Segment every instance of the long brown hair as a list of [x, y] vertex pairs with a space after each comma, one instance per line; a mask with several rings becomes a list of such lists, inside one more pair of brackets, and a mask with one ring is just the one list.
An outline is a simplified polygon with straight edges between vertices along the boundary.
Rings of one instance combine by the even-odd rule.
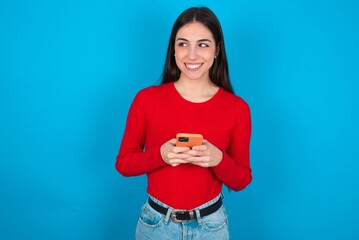
[[212, 32], [217, 48], [219, 47], [219, 51], [217, 56], [212, 66], [209, 70], [209, 77], [212, 82], [216, 85], [224, 89], [229, 92], [234, 93], [229, 77], [228, 64], [225, 49], [223, 34], [221, 26], [219, 21], [215, 14], [207, 7], [194, 7], [186, 10], [178, 17], [173, 26], [170, 37], [166, 58], [162, 81], [162, 83], [174, 82], [178, 80], [181, 74], [180, 70], [177, 66], [175, 60], [174, 54], [175, 40], [178, 30], [183, 26], [189, 23], [194, 22], [198, 22], [203, 24]]

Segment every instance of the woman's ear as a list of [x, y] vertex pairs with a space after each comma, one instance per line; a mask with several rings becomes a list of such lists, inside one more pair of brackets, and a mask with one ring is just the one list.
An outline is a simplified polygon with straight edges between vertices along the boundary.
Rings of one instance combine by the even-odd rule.
[[220, 51], [220, 43], [218, 43], [216, 48], [215, 57], [215, 59], [218, 55]]

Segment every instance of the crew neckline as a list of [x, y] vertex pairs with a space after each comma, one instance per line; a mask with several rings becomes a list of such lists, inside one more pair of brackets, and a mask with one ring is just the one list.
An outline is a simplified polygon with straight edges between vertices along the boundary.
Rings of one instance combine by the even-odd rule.
[[202, 102], [193, 102], [184, 98], [178, 91], [175, 86], [174, 83], [173, 81], [171, 84], [170, 84], [173, 91], [174, 91], [175, 95], [178, 99], [182, 99], [180, 100], [189, 104], [197, 105], [201, 105], [206, 104], [212, 102], [219, 97], [223, 90], [221, 87], [219, 87], [216, 93], [210, 98], [209, 99]]

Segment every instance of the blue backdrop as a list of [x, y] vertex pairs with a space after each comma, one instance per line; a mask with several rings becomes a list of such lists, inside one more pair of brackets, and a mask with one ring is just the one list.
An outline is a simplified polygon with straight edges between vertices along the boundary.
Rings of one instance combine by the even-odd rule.
[[230, 219], [230, 228], [233, 239], [263, 240], [336, 239], [359, 239], [359, 178], [357, 173], [359, 169], [359, 99], [357, 94], [359, 85], [359, 3], [354, 0], [295, 0], [187, 1], [159, 1], [72, 0], [54, 1], [38, 0], [30, 1], [20, 0], [8, 1], [2, 0], [0, 4], [0, 204], [0, 239], [132, 239], [140, 207], [146, 197], [146, 177], [125, 178], [116, 172], [114, 165], [130, 103], [139, 89], [159, 83], [171, 27], [179, 13], [190, 6], [207, 5], [216, 13], [223, 26], [232, 82], [237, 93], [251, 105], [253, 124], [251, 159], [254, 180], [248, 188], [239, 193], [225, 191], [225, 200]]

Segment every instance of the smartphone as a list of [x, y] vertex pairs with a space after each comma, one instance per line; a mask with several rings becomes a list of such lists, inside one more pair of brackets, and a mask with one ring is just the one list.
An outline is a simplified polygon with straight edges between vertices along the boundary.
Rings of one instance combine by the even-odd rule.
[[179, 147], [192, 147], [198, 145], [202, 145], [203, 136], [200, 134], [182, 133], [178, 133], [176, 136], [176, 146]]

